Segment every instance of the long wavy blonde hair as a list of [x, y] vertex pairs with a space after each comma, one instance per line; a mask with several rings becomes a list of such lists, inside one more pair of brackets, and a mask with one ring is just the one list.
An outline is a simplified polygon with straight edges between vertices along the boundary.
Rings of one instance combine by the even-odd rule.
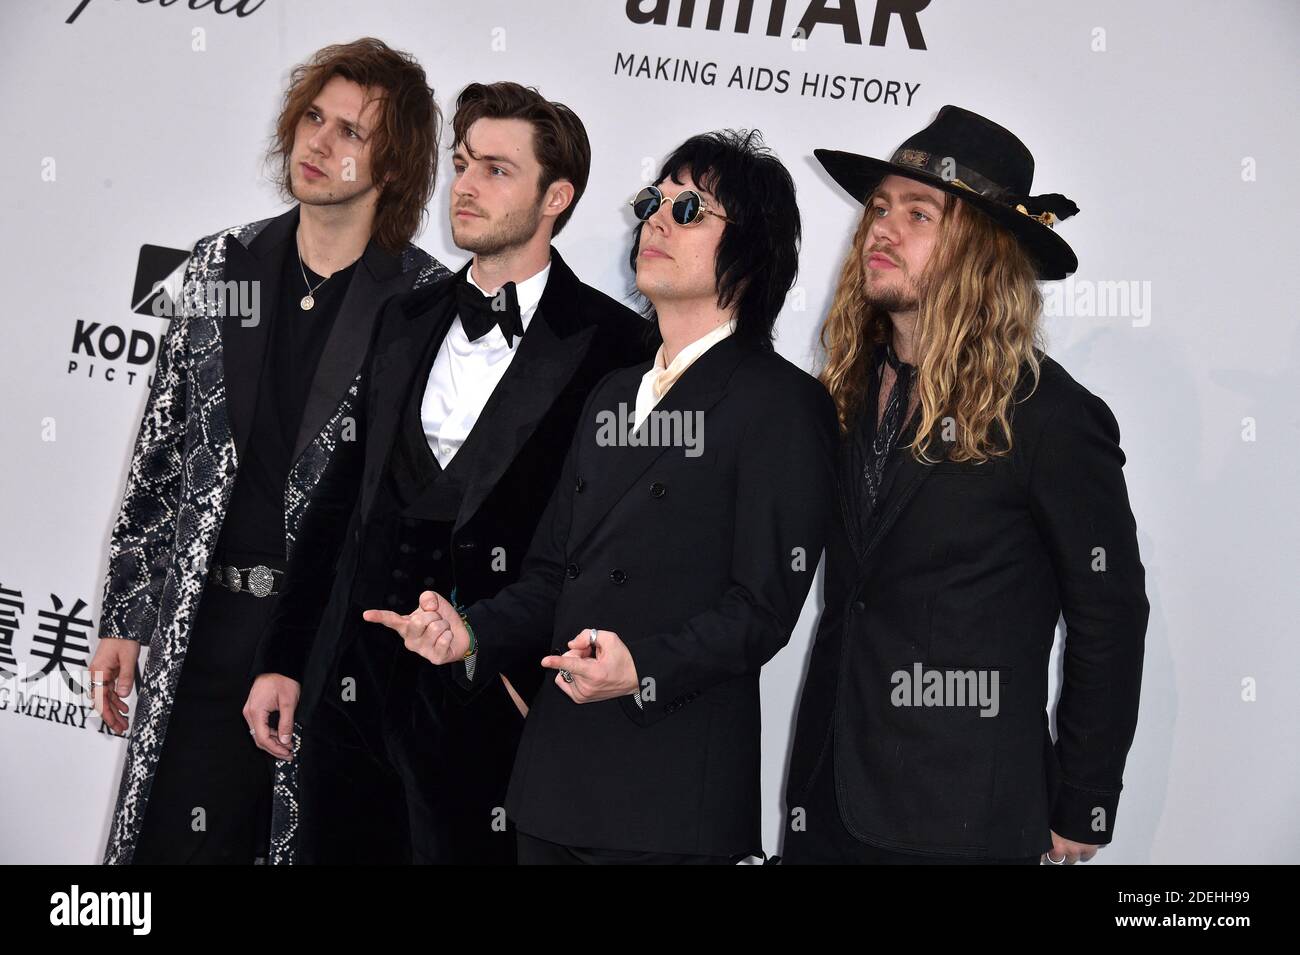
[[[1016, 387], [1026, 364], [1036, 389], [1039, 372], [1041, 296], [1033, 263], [1013, 235], [972, 206], [946, 194], [938, 238], [923, 276], [917, 281], [918, 314], [913, 361], [917, 369], [915, 387], [921, 417], [911, 449], [917, 459], [933, 463], [945, 454], [930, 455], [936, 438], [944, 442], [947, 460], [980, 462], [1011, 451], [1010, 414]], [[819, 338], [827, 357], [820, 378], [835, 402], [842, 429], [847, 431], [863, 408], [873, 347], [889, 339], [893, 331], [888, 313], [866, 302], [864, 255], [875, 191], [869, 197], [843, 267], [834, 298]]]

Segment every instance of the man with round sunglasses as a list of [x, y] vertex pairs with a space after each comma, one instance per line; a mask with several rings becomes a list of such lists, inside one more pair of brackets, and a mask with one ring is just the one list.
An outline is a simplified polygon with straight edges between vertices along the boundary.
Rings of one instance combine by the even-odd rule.
[[760, 670], [789, 640], [820, 559], [833, 484], [834, 412], [825, 389], [773, 349], [773, 325], [796, 273], [800, 223], [792, 178], [756, 133], [726, 131], [691, 137], [666, 160], [656, 183], [631, 200], [639, 221], [629, 261], [664, 342], [652, 363], [613, 372], [593, 391], [518, 582], [459, 614], [443, 595], [427, 591], [413, 614], [368, 613], [400, 634], [407, 649], [441, 665], [467, 690], [520, 659], [538, 663], [553, 675], [533, 696], [505, 807], [519, 830], [519, 861], [544, 864], [659, 863], [727, 864], [760, 854]]

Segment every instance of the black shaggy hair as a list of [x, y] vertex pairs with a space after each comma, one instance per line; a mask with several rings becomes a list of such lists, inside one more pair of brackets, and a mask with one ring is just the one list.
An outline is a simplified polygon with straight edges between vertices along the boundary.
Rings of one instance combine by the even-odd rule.
[[[736, 336], [772, 350], [774, 324], [797, 274], [801, 224], [792, 175], [765, 144], [759, 130], [723, 130], [695, 135], [680, 145], [664, 162], [656, 182], [670, 180], [681, 185], [680, 175], [686, 171], [697, 185], [715, 195], [731, 221], [724, 226], [717, 253], [716, 270], [719, 308], [736, 307]], [[641, 229], [638, 222], [630, 255], [630, 265], [635, 274]], [[642, 309], [648, 318], [655, 319], [653, 307], [647, 300]]]

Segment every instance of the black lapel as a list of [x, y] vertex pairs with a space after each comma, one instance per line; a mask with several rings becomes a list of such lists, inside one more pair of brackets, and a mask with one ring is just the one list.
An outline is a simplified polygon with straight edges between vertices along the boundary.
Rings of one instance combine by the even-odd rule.
[[[903, 448], [895, 475], [884, 490], [880, 505], [880, 518], [870, 533], [870, 539], [859, 556], [860, 563], [865, 569], [871, 556], [928, 477], [934, 470], [935, 465], [919, 462], [910, 448]], [[1027, 367], [1023, 365], [1015, 394], [1017, 403], [1028, 396], [1032, 380]], [[944, 447], [937, 435], [931, 442], [931, 448]], [[847, 503], [842, 495], [841, 501]]]
[[910, 448], [902, 448], [894, 476], [885, 489], [879, 504], [879, 519], [874, 525], [864, 551], [860, 554], [860, 561], [865, 566], [874, 550], [880, 543], [934, 468], [930, 465], [918, 462]]
[[[594, 470], [589, 479], [589, 493], [584, 491], [583, 507], [575, 514], [569, 537], [570, 549], [577, 548], [596, 527], [604, 516], [627, 492], [629, 487], [664, 453], [683, 454], [684, 448], [647, 445], [602, 447], [584, 442], [587, 460]], [[655, 412], [704, 412], [707, 427], [707, 411], [724, 395], [733, 372], [746, 355], [746, 345], [733, 334], [712, 346], [689, 366], [654, 408]], [[631, 373], [621, 392], [609, 395], [609, 407], [593, 407], [594, 414], [613, 413], [620, 437], [624, 427], [618, 420], [634, 411], [641, 375]], [[579, 427], [586, 430], [591, 422], [579, 422]], [[719, 435], [707, 440], [725, 440], [726, 436]], [[637, 371], [644, 372], [649, 366], [637, 366]], [[646, 427], [650, 420], [648, 416], [642, 426]]]
[[[908, 446], [899, 451], [899, 461], [895, 467], [888, 470], [876, 512], [878, 517], [863, 530], [868, 540], [862, 540], [851, 518], [860, 505], [856, 499], [862, 490], [858, 482], [865, 480], [860, 473], [847, 473], [846, 469], [837, 468], [837, 495], [842, 514], [842, 519], [851, 548], [862, 568], [866, 568], [869, 558], [931, 471], [931, 466], [919, 463]], [[874, 372], [866, 396], [867, 413], [876, 414], [878, 394]], [[842, 442], [852, 442], [858, 437], [852, 428], [841, 437]], [[905, 428], [907, 441], [915, 432], [915, 424], [909, 423]], [[920, 414], [918, 409], [912, 412], [913, 420]], [[841, 453], [849, 453], [845, 447]]]
[[467, 478], [456, 526], [461, 527], [474, 515], [575, 373], [587, 353], [597, 328], [578, 310], [579, 281], [552, 246], [550, 271], [544, 291], [525, 335], [516, 343], [517, 352], [484, 408], [467, 442], [475, 443], [475, 469]]
[[384, 326], [379, 329], [372, 375], [366, 383], [368, 415], [362, 507], [363, 518], [369, 514], [382, 470], [386, 467], [397, 427], [412, 387], [423, 388], [424, 384], [412, 382], [421, 358], [444, 337], [456, 313], [454, 284], [462, 279], [467, 264], [456, 275], [401, 296], [386, 305]]
[[235, 440], [237, 459], [241, 459], [251, 430], [259, 382], [273, 315], [278, 301], [278, 282], [286, 243], [293, 240], [298, 220], [298, 206], [266, 224], [247, 247], [232, 235], [225, 238], [225, 266], [222, 280], [232, 283], [258, 283], [233, 286], [241, 289], [258, 288], [258, 306], [255, 324], [245, 324], [248, 320], [236, 313], [221, 317], [222, 358], [228, 415]]
[[304, 410], [291, 461], [295, 461], [318, 435], [338, 406], [350, 384], [361, 369], [381, 306], [390, 296], [409, 290], [418, 273], [418, 269], [402, 271], [400, 258], [387, 252], [372, 238], [363, 254], [361, 262], [354, 272], [318, 364]]

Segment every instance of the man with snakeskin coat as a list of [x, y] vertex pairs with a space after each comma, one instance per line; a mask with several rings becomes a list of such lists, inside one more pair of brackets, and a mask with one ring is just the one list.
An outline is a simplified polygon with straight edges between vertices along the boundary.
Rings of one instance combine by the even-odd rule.
[[96, 711], [113, 732], [125, 732], [140, 645], [149, 647], [105, 856], [105, 863], [252, 863], [271, 855], [272, 787], [285, 785], [286, 767], [256, 748], [242, 713], [263, 628], [278, 599], [284, 572], [305, 517], [318, 519], [316, 489], [352, 432], [360, 373], [380, 308], [391, 296], [435, 283], [450, 273], [411, 242], [432, 193], [441, 116], [422, 69], [413, 58], [368, 38], [324, 48], [292, 72], [271, 149], [282, 191], [298, 204], [278, 217], [224, 230], [199, 240], [185, 270], [181, 302], [163, 342], [111, 539], [99, 645], [92, 666]]

